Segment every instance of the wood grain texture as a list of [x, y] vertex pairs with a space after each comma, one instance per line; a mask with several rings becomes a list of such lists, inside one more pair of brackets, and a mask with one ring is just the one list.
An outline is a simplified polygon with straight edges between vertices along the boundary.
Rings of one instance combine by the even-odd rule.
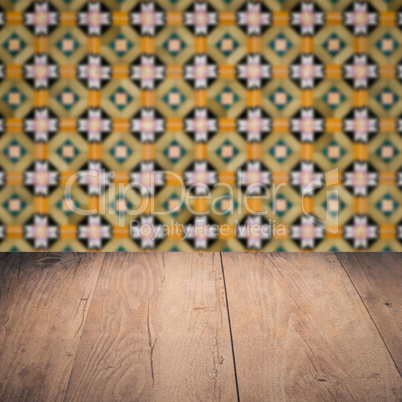
[[95, 401], [115, 401], [136, 400], [165, 401], [222, 400], [227, 401], [236, 400], [236, 390], [228, 320], [219, 254], [205, 253], [117, 253], [107, 255], [89, 311], [67, 391], [66, 400]]
[[0, 261], [0, 293], [0, 401], [54, 401], [63, 400], [87, 311], [101, 266], [104, 254], [50, 253], [12, 253], [2, 255]]
[[329, 400], [392, 401], [401, 399], [401, 378], [378, 332], [347, 275], [334, 254], [330, 253], [287, 253], [265, 254], [223, 253], [223, 263], [229, 307], [240, 397], [242, 401], [259, 401], [263, 400], [280, 401], [296, 400], [315, 401]]
[[402, 254], [398, 253], [337, 253], [337, 256], [347, 272], [380, 332], [401, 374], [402, 371], [402, 299], [401, 295], [402, 291]]

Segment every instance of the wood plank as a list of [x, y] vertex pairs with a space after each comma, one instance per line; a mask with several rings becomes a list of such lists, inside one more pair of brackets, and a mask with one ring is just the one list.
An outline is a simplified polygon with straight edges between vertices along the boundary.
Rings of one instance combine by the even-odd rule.
[[401, 374], [402, 371], [402, 255], [399, 253], [337, 253], [337, 256], [351, 279], [375, 323], [385, 342]]
[[0, 401], [42, 400], [53, 401], [63, 400], [86, 315], [103, 259], [104, 254], [58, 253], [12, 253], [0, 255], [0, 321], [1, 325], [0, 348]]
[[227, 311], [219, 254], [205, 253], [114, 253], [108, 255], [99, 279], [87, 318], [68, 388], [66, 400], [101, 401], [150, 400], [155, 401], [236, 400], [236, 390]]
[[352, 284], [334, 253], [256, 253], [252, 255], [243, 253], [223, 253], [223, 263], [227, 291], [239, 389], [240, 400], [269, 400], [276, 401], [299, 400], [314, 401], [331, 400], [392, 401], [401, 398], [401, 380], [393, 362], [380, 336]]

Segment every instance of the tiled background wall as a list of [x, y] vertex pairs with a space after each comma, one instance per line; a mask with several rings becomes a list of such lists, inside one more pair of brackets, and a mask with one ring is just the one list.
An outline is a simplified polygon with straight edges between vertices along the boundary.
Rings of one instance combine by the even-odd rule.
[[[402, 228], [402, 118], [402, 22], [401, 1], [389, 0], [366, 1], [322, 0], [303, 2], [291, 0], [254, 1], [224, 0], [194, 2], [186, 0], [84, 2], [80, 0], [56, 0], [50, 1], [2, 0], [0, 18], [0, 250], [76, 250], [137, 251], [155, 249], [160, 251], [223, 250], [298, 251], [401, 250]], [[65, 194], [66, 185], [77, 172], [85, 173], [72, 184], [71, 197]], [[88, 217], [71, 210], [71, 205], [92, 213]], [[156, 175], [153, 187], [150, 181], [152, 171], [172, 172]], [[179, 205], [184, 183], [186, 205]], [[130, 216], [126, 209], [143, 211]], [[246, 230], [249, 223], [258, 230]], [[127, 184], [135, 187], [122, 191]]]

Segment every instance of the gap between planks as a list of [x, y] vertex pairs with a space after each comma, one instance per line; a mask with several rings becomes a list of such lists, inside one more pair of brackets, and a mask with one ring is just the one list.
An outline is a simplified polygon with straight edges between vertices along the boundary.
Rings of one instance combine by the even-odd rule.
[[225, 276], [223, 262], [222, 256], [222, 252], [219, 253], [220, 257], [220, 258], [222, 273], [224, 287], [226, 304], [227, 307], [228, 321], [230, 335], [232, 354], [234, 370], [235, 381], [237, 398], [238, 402], [240, 402], [239, 388], [238, 383], [236, 364], [235, 353], [233, 341], [233, 337], [231, 325], [230, 314], [230, 310], [227, 292]]

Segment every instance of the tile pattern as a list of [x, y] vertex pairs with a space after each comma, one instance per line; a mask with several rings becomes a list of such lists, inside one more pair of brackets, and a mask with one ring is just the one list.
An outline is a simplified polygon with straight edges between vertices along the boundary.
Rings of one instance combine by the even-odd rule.
[[[81, 0], [3, 0], [0, 11], [0, 251], [52, 250], [158, 251], [227, 250], [297, 251], [402, 250], [402, 85], [402, 4], [400, 0], [355, 1], [343, 0], [321, 0], [302, 2], [291, 0], [256, 1], [232, 0], [197, 1], [183, 0], [160, 0], [156, 1], [110, 0], [91, 2]], [[182, 205], [180, 180], [184, 182], [187, 204]], [[65, 188], [71, 183], [71, 196], [65, 196]], [[151, 172], [170, 171], [156, 175], [151, 183]], [[141, 211], [130, 215], [125, 209]], [[249, 232], [250, 225], [261, 230]], [[73, 206], [85, 213], [72, 212]]]

